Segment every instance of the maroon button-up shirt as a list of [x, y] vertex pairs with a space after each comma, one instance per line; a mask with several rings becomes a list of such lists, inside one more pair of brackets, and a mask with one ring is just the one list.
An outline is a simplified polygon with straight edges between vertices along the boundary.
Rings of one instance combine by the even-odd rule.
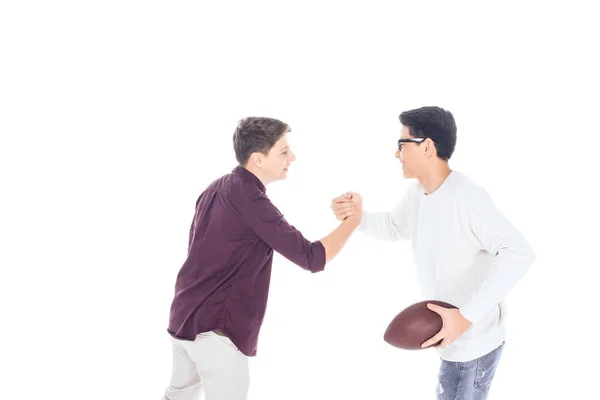
[[174, 337], [185, 340], [194, 340], [199, 333], [220, 329], [229, 337], [239, 350], [248, 356], [255, 356], [257, 352], [257, 343], [267, 304], [273, 256], [273, 251], [277, 251], [292, 262], [311, 272], [321, 272], [325, 266], [325, 250], [320, 241], [311, 242], [304, 238], [300, 232], [288, 223], [266, 195], [266, 188], [256, 176], [239, 165], [230, 173], [214, 181], [200, 196], [196, 204], [196, 212], [190, 229], [188, 257], [178, 273], [175, 286], [175, 294], [171, 307], [168, 331]]

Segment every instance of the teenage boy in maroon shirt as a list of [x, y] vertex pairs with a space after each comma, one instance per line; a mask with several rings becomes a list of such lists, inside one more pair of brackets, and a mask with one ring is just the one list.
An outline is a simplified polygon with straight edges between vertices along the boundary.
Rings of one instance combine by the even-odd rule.
[[238, 166], [209, 185], [199, 197], [190, 230], [188, 256], [177, 276], [168, 329], [173, 341], [173, 367], [171, 383], [165, 392], [164, 400], [196, 400], [202, 389], [207, 400], [246, 400], [249, 384], [248, 357], [256, 356], [258, 339], [267, 303], [273, 255], [275, 251], [302, 268], [314, 273], [323, 271], [326, 264], [336, 256], [360, 223], [362, 215], [362, 204], [360, 199], [355, 203], [356, 211], [328, 235], [317, 241], [309, 241], [287, 221], [266, 195], [266, 187], [269, 183], [286, 178], [288, 170], [295, 157], [288, 144], [286, 135], [290, 130], [288, 125], [276, 119], [251, 117], [240, 121], [234, 133], [233, 142]]

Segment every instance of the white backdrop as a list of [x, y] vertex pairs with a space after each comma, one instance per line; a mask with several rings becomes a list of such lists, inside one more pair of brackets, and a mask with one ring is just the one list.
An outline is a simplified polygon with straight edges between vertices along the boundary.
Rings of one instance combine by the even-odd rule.
[[[291, 124], [290, 142], [297, 156], [286, 181], [268, 186], [268, 194], [290, 222], [312, 240], [320, 239], [337, 225], [329, 207], [332, 198], [349, 189], [363, 194], [366, 210], [390, 210], [408, 186], [394, 155], [400, 130], [398, 113], [410, 108], [436, 104], [454, 112], [458, 127], [458, 145], [451, 164], [487, 188], [496, 203], [529, 239], [538, 259], [530, 272], [509, 297], [509, 336], [490, 399], [592, 398], [597, 390], [596, 303], [598, 199], [597, 193], [598, 101], [597, 21], [589, 7], [543, 3], [487, 6], [474, 2], [277, 2], [169, 2], [120, 0], [97, 2], [3, 2], [0, 6], [0, 156], [2, 185], [0, 234], [2, 334], [0, 360], [3, 397], [18, 399], [159, 399], [169, 380], [171, 363], [167, 321], [175, 277], [186, 255], [187, 236], [197, 196], [209, 182], [235, 167], [231, 138], [238, 119], [251, 115], [272, 116]], [[430, 399], [434, 397], [438, 360], [433, 351], [404, 352], [388, 346], [381, 338], [389, 320], [406, 305], [421, 300], [408, 243], [381, 243], [357, 233], [324, 273], [311, 275], [276, 255], [269, 304], [256, 358], [251, 360], [251, 399]]]

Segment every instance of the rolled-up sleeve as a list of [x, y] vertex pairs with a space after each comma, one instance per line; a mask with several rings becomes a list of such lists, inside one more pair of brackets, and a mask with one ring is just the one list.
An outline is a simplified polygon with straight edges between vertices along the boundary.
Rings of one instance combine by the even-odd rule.
[[318, 272], [324, 270], [326, 262], [325, 248], [320, 241], [311, 242], [304, 237], [301, 232], [287, 222], [283, 215], [272, 203], [264, 193], [258, 192], [250, 198], [240, 207], [242, 216], [251, 229], [255, 232], [258, 237], [270, 246], [274, 250], [295, 264], [312, 272]]

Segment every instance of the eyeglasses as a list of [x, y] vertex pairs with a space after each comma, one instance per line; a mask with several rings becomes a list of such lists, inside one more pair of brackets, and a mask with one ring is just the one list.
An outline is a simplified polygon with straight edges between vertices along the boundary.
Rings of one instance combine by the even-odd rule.
[[421, 143], [427, 139], [428, 138], [406, 138], [402, 139], [399, 139], [398, 142], [398, 150], [402, 151], [402, 147], [403, 143]]

